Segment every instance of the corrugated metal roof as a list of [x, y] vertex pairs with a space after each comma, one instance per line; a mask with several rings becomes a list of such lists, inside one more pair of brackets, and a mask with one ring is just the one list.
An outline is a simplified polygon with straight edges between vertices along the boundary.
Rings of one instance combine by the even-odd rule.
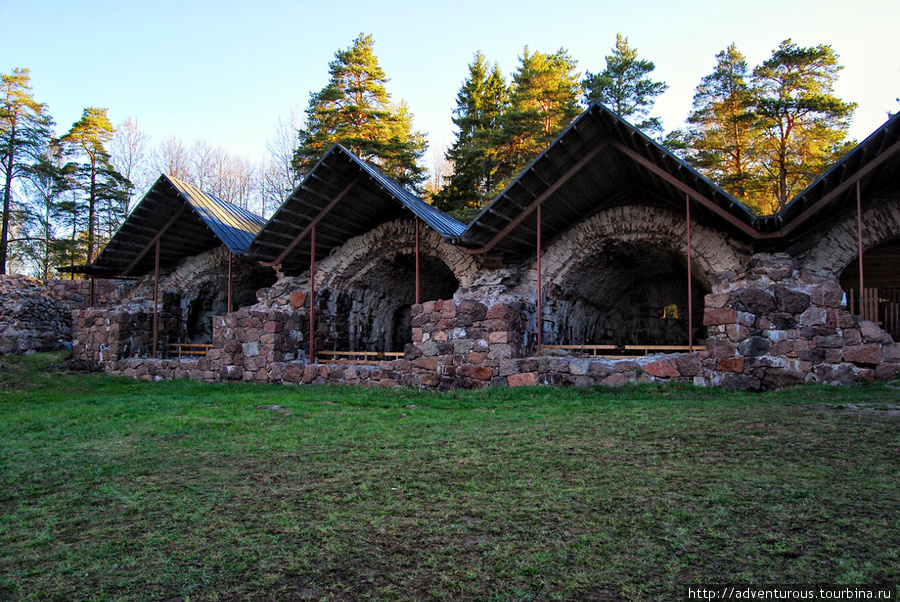
[[186, 257], [198, 254], [224, 244], [235, 254], [243, 253], [248, 245], [263, 227], [265, 220], [247, 211], [204, 192], [195, 187], [176, 178], [164, 174], [160, 176], [90, 266], [80, 271], [103, 276], [120, 275], [134, 276], [153, 271], [155, 263], [155, 254], [150, 248], [158, 236], [160, 241], [160, 265], [167, 267]]
[[166, 176], [199, 216], [216, 234], [221, 241], [235, 254], [241, 254], [264, 226], [266, 220], [246, 210], [203, 191], [190, 184], [171, 176]]
[[306, 237], [311, 225], [316, 223], [316, 257], [323, 257], [333, 249], [383, 223], [408, 216], [410, 212], [444, 237], [459, 236], [465, 229], [465, 225], [432, 207], [338, 144], [328, 151], [291, 195], [275, 213], [247, 249], [247, 255], [268, 262], [280, 261], [283, 272], [292, 276], [309, 268], [310, 252], [309, 243], [299, 244]]
[[344, 152], [355, 162], [372, 177], [377, 180], [394, 195], [394, 197], [437, 232], [446, 238], [458, 237], [465, 229], [466, 225], [430, 205], [381, 173], [380, 171], [368, 164], [340, 145], [335, 146]]

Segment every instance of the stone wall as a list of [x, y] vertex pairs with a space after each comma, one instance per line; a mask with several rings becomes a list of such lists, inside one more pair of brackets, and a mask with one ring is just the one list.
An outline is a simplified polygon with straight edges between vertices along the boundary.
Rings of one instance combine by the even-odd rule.
[[894, 378], [900, 371], [900, 346], [877, 325], [850, 315], [842, 305], [844, 294], [835, 278], [817, 276], [799, 270], [800, 262], [785, 254], [760, 254], [752, 257], [747, 277], [727, 291], [707, 296], [704, 322], [708, 329], [706, 344], [709, 356], [703, 363], [705, 384], [748, 390], [773, 389], [805, 382], [838, 383], [844, 384], [865, 380]]
[[[117, 361], [129, 358], [152, 355], [153, 313], [144, 311], [127, 311], [115, 309], [90, 308], [73, 312], [73, 338], [72, 342], [73, 356], [76, 365], [92, 368], [109, 365], [114, 366]], [[176, 341], [172, 334], [179, 331], [179, 315], [164, 311], [159, 314], [159, 334], [156, 354], [161, 358], [166, 356], [169, 343]]]
[[22, 353], [57, 350], [66, 347], [71, 339], [72, 319], [71, 314], [67, 306], [47, 294], [45, 287], [38, 281], [23, 275], [0, 275], [0, 354]]
[[[51, 279], [45, 282], [47, 293], [73, 310], [85, 309], [89, 307], [90, 299], [90, 280]], [[134, 281], [120, 280], [96, 279], [94, 283], [94, 307], [112, 307], [122, 303], [131, 287], [134, 285]]]
[[[203, 360], [140, 359], [148, 353], [147, 282], [133, 290], [125, 312], [90, 310], [77, 315], [75, 357], [115, 373], [144, 378], [189, 378], [299, 384], [348, 384], [434, 388], [559, 384], [616, 386], [631, 382], [682, 382], [749, 390], [774, 389], [805, 382], [843, 383], [892, 378], [900, 374], [900, 346], [876, 325], [848, 314], [838, 280], [842, 267], [827, 261], [824, 247], [846, 237], [844, 222], [786, 254], [751, 254], [751, 250], [699, 225], [692, 229], [693, 271], [696, 297], [695, 342], [707, 349], [689, 353], [618, 359], [533, 356], [537, 328], [535, 267], [528, 257], [520, 264], [485, 270], [475, 259], [429, 234], [423, 237], [425, 254], [444, 268], [459, 288], [442, 298], [413, 305], [409, 300], [408, 254], [412, 252], [411, 222], [388, 223], [346, 244], [320, 262], [316, 277], [316, 350], [386, 351], [391, 331], [408, 319], [408, 341], [403, 359], [369, 365], [309, 364], [309, 274], [284, 278], [258, 291], [256, 304], [213, 319], [212, 348]], [[685, 268], [686, 224], [673, 213], [650, 207], [623, 207], [597, 214], [550, 243], [544, 257], [544, 340], [597, 336], [592, 322], [613, 333], [615, 323], [604, 324], [601, 305], [638, 293], [647, 303], [627, 302], [642, 313], [655, 312], [667, 296], [682, 295], [680, 283], [625, 296], [627, 261], [617, 273], [604, 261], [627, 251], [627, 258], [650, 257], [656, 271], [636, 270], [648, 284]], [[184, 263], [163, 278], [166, 290], [189, 291], [193, 277], [218, 282], [222, 258], [213, 252]], [[183, 311], [172, 305], [161, 331], [180, 330]], [[887, 206], [871, 219], [891, 219], [895, 208]], [[682, 315], [679, 322], [663, 325], [686, 331]], [[839, 245], [841, 253], [850, 253], [846, 240]]]

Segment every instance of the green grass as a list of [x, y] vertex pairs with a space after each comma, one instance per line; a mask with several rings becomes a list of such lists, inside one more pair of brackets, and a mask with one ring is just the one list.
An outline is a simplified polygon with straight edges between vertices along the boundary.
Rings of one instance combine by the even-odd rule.
[[685, 584], [897, 584], [900, 580], [900, 390], [897, 383], [845, 388], [806, 387], [760, 395], [679, 387], [596, 390], [568, 388], [502, 389], [444, 394], [362, 389], [134, 381], [67, 371], [61, 355], [0, 357], [0, 600], [235, 600], [239, 599], [388, 600], [679, 600]]

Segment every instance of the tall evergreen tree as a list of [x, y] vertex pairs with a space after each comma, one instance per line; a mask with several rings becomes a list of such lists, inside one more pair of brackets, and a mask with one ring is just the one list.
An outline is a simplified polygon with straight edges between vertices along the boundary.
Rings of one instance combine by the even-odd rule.
[[648, 60], [638, 58], [637, 49], [629, 46], [627, 37], [617, 34], [616, 44], [611, 54], [606, 56], [606, 70], [595, 74], [587, 72], [583, 84], [586, 102], [600, 101], [621, 117], [634, 121], [636, 127], [651, 132], [662, 132], [662, 126], [659, 118], [648, 116], [657, 98], [669, 88], [664, 82], [655, 82], [649, 76], [655, 69], [654, 63]]
[[829, 45], [801, 48], [788, 39], [781, 43], [770, 59], [754, 69], [752, 78], [756, 100], [756, 110], [763, 133], [757, 140], [756, 148], [765, 171], [764, 182], [770, 192], [774, 212], [780, 211], [792, 196], [807, 186], [848, 149], [846, 134], [857, 104], [844, 102], [833, 95], [833, 86], [842, 67], [837, 62], [838, 57]]
[[0, 93], [2, 97], [0, 108], [0, 173], [2, 173], [4, 186], [3, 197], [2, 224], [0, 228], [0, 274], [6, 273], [6, 269], [13, 203], [13, 184], [15, 180], [28, 174], [33, 164], [39, 160], [49, 142], [53, 123], [45, 104], [37, 102], [34, 98], [30, 82], [30, 73], [28, 69], [14, 69], [10, 75], [0, 75]]
[[500, 118], [509, 103], [509, 89], [497, 63], [489, 66], [484, 55], [479, 50], [469, 67], [469, 75], [457, 94], [457, 105], [452, 119], [458, 130], [455, 142], [447, 152], [446, 157], [451, 162], [453, 171], [446, 186], [434, 198], [435, 205], [444, 210], [481, 207], [496, 189], [498, 166], [492, 152], [491, 142], [500, 126]]
[[295, 164], [299, 173], [305, 176], [332, 145], [339, 143], [368, 163], [378, 168], [401, 185], [414, 189], [427, 177], [424, 169], [418, 162], [426, 150], [424, 134], [412, 131], [412, 116], [404, 104], [393, 106], [385, 86], [388, 81], [373, 51], [374, 39], [362, 32], [349, 49], [338, 51], [329, 67], [331, 78], [325, 88], [311, 95], [305, 128], [299, 131], [300, 144], [295, 154]]
[[[126, 217], [122, 208], [126, 205], [128, 181], [114, 169], [110, 161], [110, 156], [105, 147], [112, 139], [115, 131], [107, 116], [107, 109], [85, 108], [81, 119], [73, 124], [69, 132], [59, 139], [68, 156], [77, 160], [71, 165], [72, 173], [86, 196], [88, 212], [86, 251], [86, 263], [92, 262], [97, 241], [98, 219], [98, 209], [103, 209], [111, 215], [111, 221], [120, 223]], [[115, 229], [115, 223], [106, 223], [104, 229], [108, 233]]]
[[717, 63], [714, 71], [703, 78], [694, 95], [692, 110], [688, 118], [687, 143], [689, 150], [686, 158], [702, 173], [727, 190], [739, 200], [751, 206], [756, 206], [758, 169], [752, 153], [752, 143], [758, 132], [754, 110], [754, 96], [748, 80], [751, 73], [743, 56], [733, 44], [716, 55]]
[[520, 58], [520, 67], [513, 75], [509, 106], [500, 117], [500, 128], [493, 131], [492, 142], [494, 155], [492, 159], [498, 166], [494, 193], [498, 191], [525, 167], [571, 123], [580, 112], [578, 101], [580, 87], [576, 61], [570, 58], [566, 49], [561, 49], [552, 55], [539, 52], [531, 53], [527, 47]]
[[60, 203], [65, 192], [66, 181], [61, 172], [65, 161], [59, 145], [53, 142], [47, 148], [44, 154], [34, 165], [26, 186], [30, 208], [27, 228], [28, 240], [25, 246], [25, 253], [32, 268], [32, 275], [44, 281], [53, 276], [54, 266], [68, 263], [68, 250], [70, 246], [69, 241], [58, 239], [57, 234], [60, 214], [63, 208]]

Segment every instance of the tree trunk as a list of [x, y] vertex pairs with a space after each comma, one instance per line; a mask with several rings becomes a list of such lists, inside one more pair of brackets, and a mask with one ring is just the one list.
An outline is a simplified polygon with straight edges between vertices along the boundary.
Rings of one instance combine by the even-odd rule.
[[94, 236], [95, 209], [96, 189], [96, 158], [91, 156], [91, 179], [89, 199], [89, 213], [87, 253], [87, 265], [91, 263], [93, 258]]
[[9, 132], [10, 142], [7, 154], [6, 177], [3, 201], [2, 226], [0, 229], [0, 274], [6, 274], [7, 253], [9, 234], [10, 208], [11, 202], [11, 185], [13, 176], [14, 156], [14, 147], [13, 143], [16, 133], [14, 125]]

